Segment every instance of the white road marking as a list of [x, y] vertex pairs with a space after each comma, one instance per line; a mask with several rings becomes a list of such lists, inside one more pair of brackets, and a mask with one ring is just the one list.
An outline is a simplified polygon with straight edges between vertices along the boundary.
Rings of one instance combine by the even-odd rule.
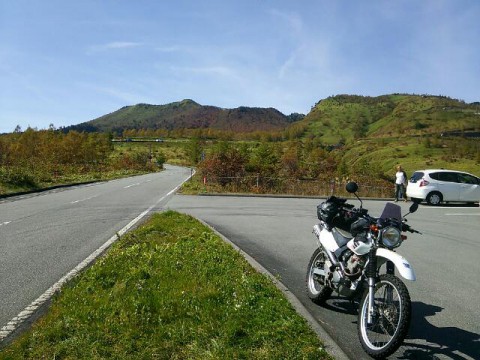
[[81, 202], [87, 201], [99, 196], [99, 194], [83, 199], [72, 201], [71, 204], [73, 204]]
[[6, 221], [2, 223], [0, 223], [0, 226], [4, 225], [8, 225], [10, 222], [11, 221]]
[[477, 206], [458, 206], [449, 208], [444, 206], [422, 206], [421, 208], [422, 210], [427, 209], [435, 210], [436, 209], [445, 210], [450, 209], [474, 209], [479, 207]]
[[128, 185], [123, 188], [125, 189], [135, 186], [139, 186], [140, 184], [141, 183], [137, 183], [129, 185]]
[[449, 216], [480, 216], [480, 213], [447, 213], [444, 215]]
[[153, 209], [163, 200], [177, 191], [183, 183], [189, 180], [191, 176], [190, 176], [172, 190], [162, 197], [153, 205], [139, 215], [101, 246], [62, 278], [48, 289], [39, 297], [5, 325], [0, 330], [0, 342], [8, 336], [19, 327], [20, 324], [31, 316], [46, 302], [68, 282], [77, 275], [107, 249], [118, 239], [134, 226], [138, 222]]

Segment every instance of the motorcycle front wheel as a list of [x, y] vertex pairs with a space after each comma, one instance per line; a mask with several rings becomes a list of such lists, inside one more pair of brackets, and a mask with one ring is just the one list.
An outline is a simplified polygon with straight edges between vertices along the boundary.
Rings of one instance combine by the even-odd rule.
[[306, 277], [306, 283], [307, 293], [309, 297], [313, 302], [317, 304], [321, 304], [325, 302], [330, 296], [333, 290], [326, 285], [326, 277], [324, 273], [324, 267], [327, 256], [321, 248], [317, 248], [312, 255], [308, 265]]
[[395, 352], [402, 343], [408, 331], [411, 317], [411, 302], [408, 290], [402, 281], [393, 275], [383, 274], [378, 279], [375, 286], [374, 303], [374, 312], [371, 325], [367, 323], [368, 306], [369, 300], [367, 290], [364, 294], [361, 301], [358, 316], [358, 334], [363, 348], [372, 358], [383, 358]]

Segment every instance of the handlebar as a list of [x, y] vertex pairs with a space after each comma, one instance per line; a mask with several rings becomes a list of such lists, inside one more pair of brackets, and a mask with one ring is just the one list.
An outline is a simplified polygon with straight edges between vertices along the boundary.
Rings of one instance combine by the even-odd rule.
[[404, 223], [403, 225], [402, 223], [402, 231], [407, 231], [411, 233], [415, 233], [422, 234], [422, 233], [412, 228], [408, 225]]
[[[356, 209], [355, 206], [346, 202], [348, 200], [345, 198], [341, 198], [333, 196], [330, 196], [328, 200], [336, 204], [345, 210], [349, 211], [351, 213], [355, 213], [359, 216], [363, 217], [373, 223], [378, 219], [373, 217], [368, 214], [368, 210], [361, 207]], [[422, 233], [412, 228], [408, 225], [402, 220], [401, 225], [402, 231], [409, 231], [407, 232], [422, 234]]]

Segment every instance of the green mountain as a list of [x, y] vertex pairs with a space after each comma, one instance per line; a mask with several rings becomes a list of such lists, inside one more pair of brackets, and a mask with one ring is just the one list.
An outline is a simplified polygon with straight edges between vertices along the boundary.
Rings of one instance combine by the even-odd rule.
[[168, 130], [181, 129], [191, 129], [208, 128], [236, 132], [269, 131], [283, 130], [293, 121], [297, 119], [294, 114], [287, 116], [272, 108], [261, 108], [241, 107], [233, 109], [227, 109], [211, 106], [203, 106], [191, 100], [184, 100], [164, 105], [158, 105], [140, 104], [124, 107], [116, 111], [87, 122], [65, 128], [65, 131], [74, 130], [92, 132], [112, 132], [121, 133], [127, 129], [164, 129]]
[[330, 144], [345, 143], [355, 139], [366, 138], [384, 138], [408, 136], [431, 135], [453, 132], [466, 134], [480, 131], [480, 103], [467, 104], [462, 101], [440, 96], [395, 94], [376, 97], [370, 97], [350, 95], [338, 95], [320, 101], [313, 107], [311, 111], [300, 123], [305, 129], [304, 136], [318, 138], [321, 142]]
[[409, 174], [416, 170], [424, 168], [445, 168], [463, 170], [480, 174], [480, 102], [469, 104], [462, 101], [440, 96], [394, 94], [375, 97], [369, 97], [350, 95], [338, 95], [319, 101], [305, 118], [290, 127], [302, 128], [304, 140], [314, 141], [324, 146], [330, 146], [341, 160], [341, 173], [353, 175], [357, 173], [369, 173], [375, 176], [389, 177], [397, 164], [402, 164]]

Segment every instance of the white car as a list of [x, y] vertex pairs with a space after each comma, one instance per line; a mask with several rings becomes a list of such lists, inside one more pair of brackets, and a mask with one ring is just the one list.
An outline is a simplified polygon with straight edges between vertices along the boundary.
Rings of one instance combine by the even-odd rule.
[[406, 193], [413, 201], [418, 200], [424, 200], [430, 205], [437, 205], [443, 202], [461, 202], [474, 203], [480, 201], [480, 178], [471, 174], [464, 172], [452, 170], [438, 169], [416, 170], [409, 181]]

